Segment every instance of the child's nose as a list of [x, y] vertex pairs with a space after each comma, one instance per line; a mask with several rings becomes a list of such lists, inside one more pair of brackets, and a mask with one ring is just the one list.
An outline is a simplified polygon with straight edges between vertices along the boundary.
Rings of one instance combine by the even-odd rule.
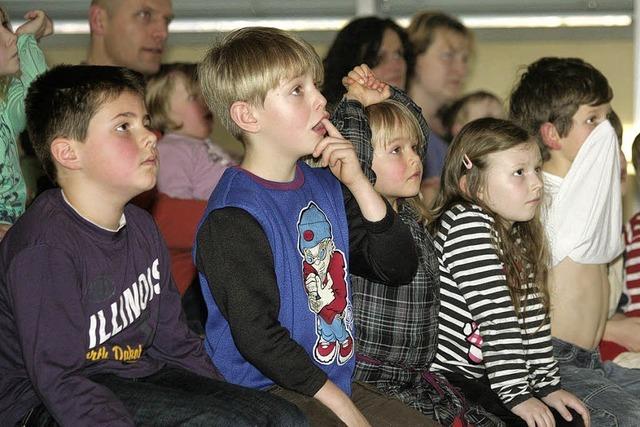
[[150, 147], [153, 149], [155, 148], [157, 144], [158, 138], [157, 134], [153, 131], [148, 129], [144, 129], [145, 134], [143, 136], [143, 142], [145, 147]]
[[531, 185], [534, 191], [538, 191], [542, 189], [543, 184], [541, 179], [539, 175], [537, 174], [533, 174], [532, 177], [532, 183]]
[[316, 101], [317, 105], [316, 104], [316, 109], [325, 109], [327, 103], [326, 99], [321, 93], [318, 89], [316, 89], [317, 95]]

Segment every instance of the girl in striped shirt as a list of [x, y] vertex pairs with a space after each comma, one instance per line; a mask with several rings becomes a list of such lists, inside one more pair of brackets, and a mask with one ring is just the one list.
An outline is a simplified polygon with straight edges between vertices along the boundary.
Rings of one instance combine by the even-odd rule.
[[430, 225], [438, 255], [441, 280], [438, 347], [433, 369], [442, 372], [451, 383], [461, 388], [467, 398], [502, 418], [510, 426], [589, 425], [589, 412], [578, 398], [561, 389], [557, 364], [552, 355], [549, 315], [549, 297], [546, 282], [548, 267], [548, 253], [538, 213], [543, 188], [540, 175], [542, 163], [540, 149], [524, 130], [505, 120], [489, 118], [474, 121], [465, 126], [450, 146], [442, 176], [442, 186], [434, 206], [434, 219]]

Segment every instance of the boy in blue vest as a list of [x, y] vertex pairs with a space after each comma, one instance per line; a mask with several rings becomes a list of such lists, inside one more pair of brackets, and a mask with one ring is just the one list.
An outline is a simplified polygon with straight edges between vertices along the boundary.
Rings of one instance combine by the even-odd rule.
[[305, 425], [305, 418], [294, 405], [265, 393], [224, 382], [205, 353], [201, 339], [188, 330], [181, 312], [180, 297], [171, 278], [168, 252], [149, 213], [127, 203], [132, 197], [155, 186], [157, 169], [156, 137], [148, 128], [150, 120], [144, 104], [144, 83], [141, 75], [125, 68], [89, 66], [59, 66], [42, 75], [31, 86], [26, 101], [27, 128], [36, 151], [48, 175], [61, 186], [40, 195], [2, 240], [0, 251], [0, 415], [3, 425], [125, 426], [144, 425], [164, 426], [187, 425]]
[[[246, 28], [231, 33], [209, 51], [199, 68], [199, 76], [206, 102], [229, 131], [245, 145], [245, 156], [241, 165], [226, 171], [211, 197], [197, 236], [195, 258], [208, 311], [205, 346], [213, 361], [230, 382], [279, 394], [299, 406], [314, 425], [392, 425], [431, 425], [430, 420], [397, 400], [386, 398], [369, 386], [352, 382], [355, 358], [353, 348], [353, 321], [347, 269], [385, 283], [408, 283], [417, 269], [417, 255], [408, 229], [399, 220], [391, 207], [374, 190], [360, 168], [353, 146], [329, 123], [326, 102], [315, 85], [322, 79], [322, 64], [310, 44], [279, 30], [268, 28]], [[323, 168], [311, 168], [299, 159], [312, 154]]]

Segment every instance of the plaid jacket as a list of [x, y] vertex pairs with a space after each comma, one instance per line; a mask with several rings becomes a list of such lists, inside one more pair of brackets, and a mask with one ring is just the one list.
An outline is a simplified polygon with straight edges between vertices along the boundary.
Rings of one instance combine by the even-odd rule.
[[[428, 372], [437, 349], [439, 298], [440, 289], [438, 260], [432, 237], [426, 232], [418, 213], [408, 202], [399, 201], [399, 215], [402, 221], [409, 226], [420, 256], [418, 271], [411, 283], [403, 286], [387, 286], [351, 274], [353, 310], [356, 330], [356, 347], [357, 357], [355, 379], [376, 385], [379, 390], [398, 399], [428, 415], [445, 425], [451, 425], [461, 413], [466, 422], [479, 426], [500, 426], [502, 422], [478, 407], [468, 407], [459, 393], [440, 374]], [[373, 148], [371, 144], [371, 131], [363, 106], [357, 101], [343, 99], [337, 106], [331, 120], [343, 136], [354, 144], [363, 172], [374, 185], [376, 177], [371, 167], [373, 159]], [[424, 145], [420, 151], [425, 154], [429, 131], [420, 109], [404, 92], [392, 88], [391, 98], [407, 106], [419, 122], [424, 138]]]

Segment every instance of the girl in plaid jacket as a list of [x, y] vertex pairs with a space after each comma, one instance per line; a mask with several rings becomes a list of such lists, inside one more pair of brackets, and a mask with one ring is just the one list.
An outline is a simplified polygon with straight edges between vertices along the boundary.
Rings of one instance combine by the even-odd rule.
[[431, 372], [431, 364], [434, 359], [437, 347], [439, 299], [439, 279], [438, 262], [432, 238], [425, 230], [426, 218], [418, 198], [422, 174], [422, 159], [429, 133], [429, 128], [417, 106], [401, 91], [377, 80], [366, 64], [354, 68], [343, 80], [347, 93], [336, 107], [332, 120], [344, 137], [353, 143], [364, 172], [379, 193], [386, 198], [398, 213], [401, 220], [409, 226], [419, 253], [420, 261], [417, 274], [409, 285], [396, 287], [386, 286], [355, 275], [351, 275], [354, 320], [357, 332], [355, 379], [375, 385], [382, 393], [398, 399], [430, 416], [443, 425], [463, 426], [467, 425], [488, 426], [504, 425], [501, 421], [477, 405], [469, 405], [458, 391], [451, 386], [441, 374]]

